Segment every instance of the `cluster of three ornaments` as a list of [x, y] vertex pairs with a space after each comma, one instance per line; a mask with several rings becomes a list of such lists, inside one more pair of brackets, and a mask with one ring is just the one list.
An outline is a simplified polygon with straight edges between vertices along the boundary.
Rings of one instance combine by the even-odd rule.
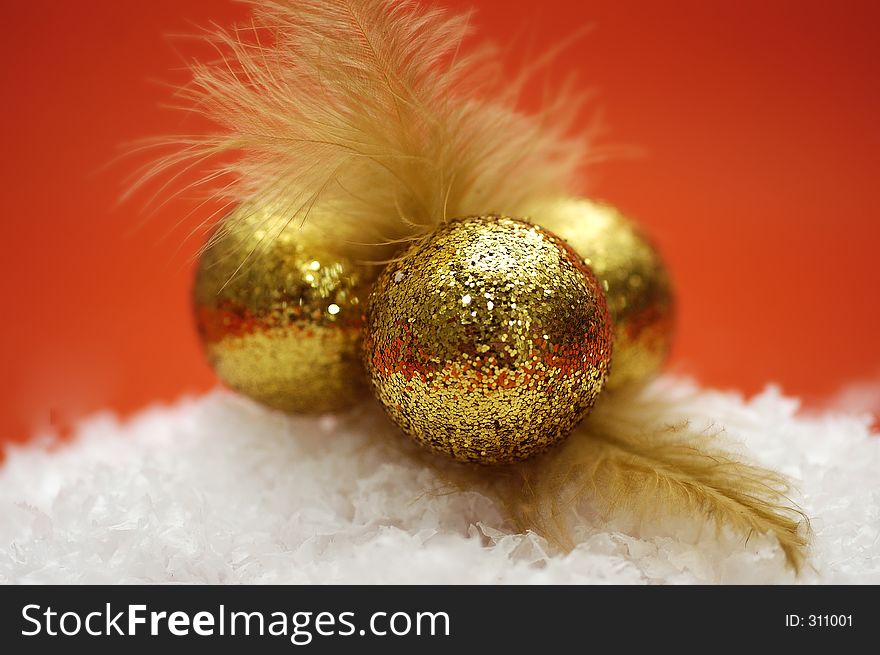
[[368, 385], [400, 430], [421, 444], [463, 462], [506, 464], [526, 459], [558, 444], [590, 411], [598, 397], [647, 380], [659, 370], [671, 344], [673, 305], [669, 276], [655, 248], [636, 224], [608, 205], [578, 198], [552, 198], [534, 202], [521, 218], [487, 215], [451, 219], [409, 244], [384, 265], [359, 260], [305, 221], [273, 207], [241, 207], [226, 220], [231, 229], [217, 231], [203, 251], [198, 266], [194, 293], [197, 327], [208, 357], [219, 378], [231, 388], [269, 407], [295, 413], [341, 411], [360, 401]]

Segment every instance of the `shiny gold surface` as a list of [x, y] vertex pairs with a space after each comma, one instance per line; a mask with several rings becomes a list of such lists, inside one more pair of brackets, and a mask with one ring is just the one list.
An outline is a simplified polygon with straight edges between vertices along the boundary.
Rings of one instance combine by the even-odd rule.
[[667, 271], [658, 253], [637, 225], [611, 206], [583, 199], [569, 198], [540, 203], [528, 208], [530, 219], [566, 240], [573, 249], [581, 255], [602, 283], [614, 325], [614, 350], [613, 371], [608, 381], [608, 389], [615, 389], [633, 382], [644, 381], [658, 372], [668, 354], [672, 341], [674, 309], [671, 282]]
[[222, 224], [198, 263], [194, 294], [197, 325], [208, 359], [219, 377], [227, 386], [268, 406], [290, 412], [317, 413], [342, 409], [358, 398], [366, 387], [359, 352], [363, 308], [372, 270], [357, 265], [328, 246], [332, 241], [307, 222], [302, 228], [299, 220], [288, 222], [287, 215], [241, 209]]
[[429, 237], [411, 247], [400, 260], [389, 265], [375, 283], [366, 312], [364, 358], [375, 392], [393, 420], [418, 442], [461, 461], [495, 464], [522, 460], [558, 442], [588, 413], [605, 382], [611, 359], [611, 328], [606, 304], [598, 282], [580, 258], [558, 238], [540, 228], [515, 219], [488, 216], [455, 220], [440, 227]]

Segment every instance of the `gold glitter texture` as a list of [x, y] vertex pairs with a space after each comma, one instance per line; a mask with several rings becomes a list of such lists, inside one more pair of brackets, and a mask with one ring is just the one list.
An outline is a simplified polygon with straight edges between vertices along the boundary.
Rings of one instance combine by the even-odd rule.
[[198, 264], [194, 292], [195, 311], [199, 334], [208, 358], [220, 379], [231, 388], [270, 407], [290, 412], [317, 413], [343, 409], [358, 398], [366, 388], [360, 357], [363, 303], [367, 295], [371, 270], [357, 265], [328, 246], [331, 241], [308, 222], [290, 221], [286, 214], [242, 208], [222, 224], [205, 250]]
[[614, 324], [614, 353], [613, 372], [608, 381], [608, 389], [617, 389], [627, 384], [647, 380], [659, 371], [671, 347], [674, 318], [674, 308], [670, 277], [657, 251], [636, 224], [611, 206], [579, 198], [562, 198], [535, 204], [527, 209], [530, 219], [563, 238], [582, 257], [603, 284], [608, 305]]
[[559, 442], [588, 413], [605, 382], [611, 361], [611, 325], [601, 287], [581, 258], [560, 239], [541, 228], [516, 219], [484, 215], [450, 221], [411, 248], [380, 275], [371, 294], [366, 314], [364, 358], [375, 393], [393, 420], [417, 442], [460, 460], [492, 465], [523, 460]]

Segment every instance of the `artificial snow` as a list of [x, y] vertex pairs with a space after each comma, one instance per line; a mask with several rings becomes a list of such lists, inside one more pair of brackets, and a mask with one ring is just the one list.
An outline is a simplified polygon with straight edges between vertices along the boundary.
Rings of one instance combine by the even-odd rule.
[[123, 424], [110, 415], [99, 415], [81, 425], [72, 441], [10, 448], [0, 473], [0, 581], [8, 583], [737, 583], [880, 583], [880, 439], [870, 433], [870, 415], [833, 413], [804, 415], [796, 402], [771, 388], [747, 402], [737, 395], [706, 391], [665, 378], [645, 392], [663, 398], [694, 422], [721, 427], [751, 452], [755, 459], [792, 477], [801, 493], [796, 499], [811, 519], [814, 534], [807, 567], [796, 577], [772, 538], [721, 533], [700, 521], [655, 517], [649, 522], [616, 518], [610, 523], [592, 523], [584, 517], [573, 552], [560, 553], [535, 534], [514, 534], [491, 499], [476, 491], [443, 491], [436, 472], [407, 452], [414, 446], [385, 427], [385, 419], [372, 403], [341, 416], [317, 418], [286, 417], [223, 391], [145, 411]]

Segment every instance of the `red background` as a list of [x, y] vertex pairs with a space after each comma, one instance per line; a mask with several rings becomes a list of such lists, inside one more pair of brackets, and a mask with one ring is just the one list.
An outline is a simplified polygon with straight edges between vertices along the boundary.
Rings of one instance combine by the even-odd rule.
[[[586, 2], [504, 0], [467, 3], [455, 0], [451, 7], [477, 6], [475, 21], [483, 36], [507, 43], [512, 35], [548, 46], [587, 22], [596, 28], [557, 60], [551, 76], [573, 69], [593, 89], [610, 129], [604, 141], [641, 147], [644, 157], [611, 162], [592, 171], [591, 189], [642, 221], [658, 240], [678, 284], [681, 317], [672, 367], [709, 385], [755, 392], [771, 381], [815, 404], [849, 383], [880, 379], [878, 281], [874, 258], [880, 238], [877, 191], [880, 166], [880, 40], [875, 36], [880, 6], [873, 2], [741, 1], [736, 2], [597, 0]], [[170, 204], [139, 228], [138, 202], [114, 207], [131, 165], [108, 165], [125, 141], [181, 131], [181, 115], [159, 107], [171, 94], [166, 83], [185, 80], [181, 67], [192, 43], [168, 38], [214, 21], [222, 26], [246, 15], [247, 7], [222, 0], [84, 1], [80, 2], [28, 1], [6, 6], [2, 47], [3, 206], [0, 343], [0, 439], [19, 439], [52, 423], [62, 431], [80, 416], [105, 407], [128, 412], [145, 404], [212, 387], [214, 379], [202, 360], [191, 325], [188, 301], [191, 255], [198, 241], [180, 243], [187, 230], [170, 230], [188, 205]]]

